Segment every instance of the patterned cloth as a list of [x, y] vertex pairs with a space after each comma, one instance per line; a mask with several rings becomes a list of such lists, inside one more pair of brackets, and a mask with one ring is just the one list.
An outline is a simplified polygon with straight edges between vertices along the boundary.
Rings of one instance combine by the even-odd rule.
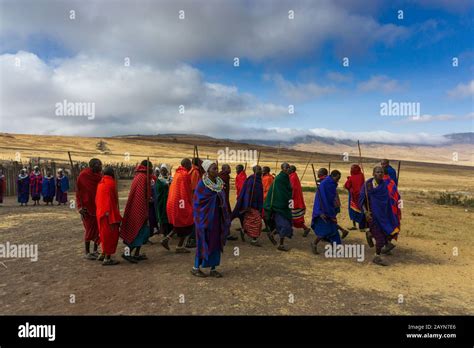
[[250, 208], [249, 210], [245, 212], [243, 222], [243, 228], [245, 232], [249, 237], [253, 238], [257, 238], [260, 236], [262, 228], [262, 223], [261, 210], [253, 209], [255, 208]]
[[151, 183], [147, 181], [147, 170], [146, 166], [138, 165], [135, 171], [135, 176], [132, 182], [126, 206], [124, 212], [123, 220], [120, 229], [120, 236], [126, 244], [130, 245], [140, 233], [144, 237], [137, 243], [132, 246], [141, 246], [141, 243], [146, 242], [148, 235], [144, 236], [148, 231], [143, 231], [148, 221], [149, 197], [147, 197], [147, 187]]
[[224, 190], [217, 192], [212, 190], [206, 186], [202, 180], [198, 184], [194, 194], [193, 205], [193, 213], [195, 226], [197, 247], [196, 250], [196, 259], [209, 261], [210, 256], [217, 252], [222, 252], [230, 229], [230, 219], [229, 210], [226, 204], [225, 194]]
[[292, 189], [292, 195], [293, 205], [292, 212], [293, 226], [296, 228], [306, 228], [305, 223], [305, 215], [306, 209], [301, 183], [296, 172], [292, 172], [289, 176]]
[[42, 187], [43, 177], [38, 171], [38, 173], [32, 172], [30, 176], [30, 189], [32, 200], [40, 200], [42, 191]]
[[227, 172], [221, 171], [218, 175], [224, 183], [224, 189], [226, 197], [226, 201], [227, 205], [229, 208], [230, 210], [230, 198], [229, 200], [230, 194], [230, 176]]

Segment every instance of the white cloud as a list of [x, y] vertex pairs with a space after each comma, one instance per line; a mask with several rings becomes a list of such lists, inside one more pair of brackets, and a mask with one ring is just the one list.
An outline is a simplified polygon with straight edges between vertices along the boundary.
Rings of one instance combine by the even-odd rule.
[[454, 89], [452, 89], [447, 92], [450, 97], [455, 98], [464, 98], [471, 97], [471, 99], [474, 95], [474, 80], [470, 80], [472, 81], [466, 83], [466, 84], [461, 83], [457, 85]]
[[425, 115], [407, 117], [406, 122], [408, 122], [425, 123], [435, 121], [450, 121], [456, 119], [457, 117], [453, 115], [449, 114], [432, 115], [428, 114], [423, 114]]
[[[304, 56], [319, 49], [329, 40], [334, 43], [335, 49], [340, 49], [352, 56], [375, 44], [389, 45], [408, 36], [410, 30], [402, 26], [380, 23], [373, 18], [369, 7], [376, 6], [373, 2], [364, 7], [364, 11], [356, 11], [357, 6], [348, 6], [346, 2], [335, 2], [331, 0], [307, 1], [297, 1], [283, 0], [279, 1], [261, 0], [256, 2], [243, 0], [227, 1], [216, 0], [196, 1], [177, 0], [169, 1], [142, 0], [138, 3], [124, 0], [110, 1], [73, 0], [69, 1], [6, 1], [2, 5], [2, 20], [0, 24], [0, 40], [7, 51], [14, 52], [25, 48], [30, 39], [46, 38], [75, 55], [80, 53], [110, 57], [120, 61], [129, 56], [133, 63], [159, 64], [200, 60], [208, 58], [228, 61], [230, 66], [234, 57], [246, 58], [253, 61], [278, 60]], [[74, 20], [68, 19], [71, 8], [77, 12]], [[178, 19], [179, 10], [185, 10], [185, 20]], [[294, 19], [287, 18], [290, 8], [296, 14]]]
[[367, 92], [372, 91], [376, 91], [391, 92], [400, 91], [401, 87], [398, 81], [394, 79], [390, 79], [388, 76], [382, 75], [375, 75], [370, 77], [370, 79], [366, 81], [360, 82], [357, 87], [359, 91]]
[[[184, 64], [171, 68], [160, 69], [146, 65], [134, 65], [126, 67], [104, 58], [81, 56], [57, 61], [54, 67], [48, 66], [34, 54], [28, 52], [0, 55], [0, 71], [2, 78], [0, 94], [0, 107], [2, 111], [2, 131], [62, 134], [92, 135], [96, 134], [109, 135], [114, 134], [180, 132], [215, 134], [223, 129], [231, 127], [238, 121], [243, 124], [260, 119], [267, 121], [289, 115], [287, 106], [261, 102], [254, 95], [239, 92], [238, 88], [234, 86], [206, 82], [199, 70]], [[64, 100], [71, 102], [86, 102], [95, 103], [96, 117], [92, 120], [82, 117], [59, 117], [55, 115], [55, 104]], [[179, 113], [179, 105], [184, 105], [184, 114]], [[20, 62], [20, 67], [16, 66], [15, 62]]]
[[330, 80], [341, 83], [342, 82], [352, 82], [353, 78], [352, 74], [348, 73], [349, 74], [345, 74], [337, 72], [331, 72], [331, 71], [327, 73], [327, 76]]
[[314, 82], [303, 83], [299, 82], [298, 83], [294, 83], [285, 79], [279, 74], [268, 75], [268, 74], [264, 76], [264, 79], [269, 80], [274, 82], [279, 91], [279, 93], [289, 100], [292, 101], [306, 101], [310, 100], [335, 92], [336, 88], [333, 86], [323, 86], [318, 84]]

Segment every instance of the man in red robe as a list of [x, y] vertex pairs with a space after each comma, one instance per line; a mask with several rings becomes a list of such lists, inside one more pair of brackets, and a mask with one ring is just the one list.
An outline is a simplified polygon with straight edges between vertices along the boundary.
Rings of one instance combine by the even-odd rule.
[[201, 179], [202, 178], [201, 165], [201, 160], [198, 158], [193, 158], [192, 166], [190, 170], [189, 171], [191, 186], [192, 191], [194, 192], [198, 183]]
[[[89, 161], [89, 167], [84, 169], [80, 174], [77, 180], [76, 191], [76, 198], [77, 206], [81, 215], [85, 231], [84, 237], [85, 245], [85, 258], [89, 260], [96, 260], [99, 255], [97, 251], [99, 239], [99, 233], [97, 224], [95, 199], [96, 195], [97, 187], [102, 178], [102, 163], [98, 158], [94, 158]], [[93, 254], [90, 251], [90, 244], [91, 240], [94, 244]]]
[[238, 197], [247, 177], [245, 170], [243, 165], [240, 164], [236, 166], [236, 172], [237, 174], [235, 180], [236, 196]]
[[149, 204], [151, 197], [151, 177], [153, 170], [152, 163], [147, 160], [143, 160], [136, 168], [134, 178], [132, 182], [120, 229], [120, 236], [128, 248], [122, 255], [122, 258], [132, 263], [137, 263], [138, 261], [147, 260], [146, 254], [140, 254], [141, 246], [146, 243], [150, 235], [149, 216]]
[[293, 227], [298, 228], [304, 229], [303, 236], [307, 237], [311, 229], [305, 225], [305, 216], [306, 208], [303, 195], [301, 183], [296, 172], [296, 167], [291, 164], [289, 177], [292, 190], [292, 217]]
[[188, 236], [192, 233], [194, 224], [193, 215], [193, 202], [192, 204], [193, 191], [191, 185], [191, 178], [189, 173], [192, 167], [191, 162], [187, 157], [181, 161], [181, 166], [177, 168], [175, 175], [169, 189], [168, 198], [166, 207], [169, 223], [173, 225], [173, 231], [162, 240], [162, 246], [169, 250], [169, 240], [175, 232], [179, 238], [178, 246], [176, 248], [176, 253], [187, 253], [191, 252], [184, 247], [184, 242], [187, 236]]
[[118, 198], [114, 172], [112, 167], [106, 167], [104, 171], [104, 176], [98, 185], [95, 202], [97, 207], [96, 214], [102, 253], [98, 259], [103, 261], [102, 265], [106, 266], [111, 265], [115, 265], [120, 262], [112, 259], [111, 260], [111, 255], [115, 254], [119, 237], [119, 226], [122, 219], [118, 207]]
[[365, 218], [361, 208], [359, 205], [359, 201], [360, 193], [361, 189], [364, 184], [365, 180], [364, 174], [362, 173], [361, 168], [358, 164], [352, 164], [350, 172], [351, 175], [347, 177], [347, 180], [344, 186], [348, 191], [349, 195], [349, 216], [353, 223], [353, 227], [350, 228], [350, 230], [356, 230], [356, 222], [358, 223], [361, 230], [365, 228]]

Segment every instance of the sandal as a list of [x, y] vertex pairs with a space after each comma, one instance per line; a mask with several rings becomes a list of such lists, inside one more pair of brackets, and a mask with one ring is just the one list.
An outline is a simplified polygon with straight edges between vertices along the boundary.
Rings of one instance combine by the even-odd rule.
[[290, 249], [288, 246], [284, 245], [279, 245], [277, 249], [281, 251], [289, 251]]
[[319, 253], [317, 249], [317, 247], [318, 243], [315, 243], [314, 239], [311, 243], [311, 247], [313, 254], [318, 255]]
[[170, 238], [166, 237], [161, 241], [161, 244], [165, 249], [170, 250], [169, 243], [169, 239]]
[[194, 267], [191, 271], [191, 274], [197, 277], [199, 277], [204, 278], [208, 276], [203, 272], [202, 273], [201, 269], [194, 269]]
[[134, 259], [138, 261], [147, 260], [148, 260], [148, 258], [145, 254], [141, 254], [139, 255], [133, 256]]
[[98, 261], [104, 261], [105, 257], [105, 254], [100, 254], [97, 258]]
[[210, 273], [210, 277], [221, 278], [224, 276], [216, 270], [211, 270]]
[[97, 260], [97, 256], [96, 256], [91, 253], [87, 253], [89, 254], [85, 254], [84, 257], [85, 259], [90, 260]]
[[389, 242], [382, 248], [381, 253], [384, 254], [391, 254], [391, 250], [395, 248], [397, 246], [390, 242]]
[[342, 233], [341, 238], [344, 239], [348, 236], [349, 232], [350, 231], [341, 228], [338, 230]]
[[189, 253], [191, 252], [184, 247], [177, 247], [175, 252], [178, 253]]
[[131, 263], [132, 263], [136, 264], [137, 262], [132, 256], [128, 256], [124, 254], [122, 254], [121, 257], [126, 260], [130, 262]]
[[104, 266], [116, 265], [120, 263], [119, 261], [110, 259], [107, 259], [103, 261], [102, 264]]
[[388, 265], [381, 257], [377, 255], [378, 256], [375, 256], [372, 262], [378, 265], [383, 266], [388, 266]]
[[259, 247], [263, 247], [262, 246], [259, 242], [258, 240], [253, 240], [255, 239], [251, 240], [250, 244], [253, 246]]

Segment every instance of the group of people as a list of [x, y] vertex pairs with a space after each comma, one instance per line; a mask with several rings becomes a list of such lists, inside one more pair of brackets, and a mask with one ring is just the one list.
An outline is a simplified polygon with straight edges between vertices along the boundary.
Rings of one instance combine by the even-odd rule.
[[[130, 263], [137, 263], [148, 258], [140, 249], [155, 234], [163, 234], [161, 245], [169, 251], [174, 234], [177, 238], [176, 253], [189, 253], [191, 248], [196, 248], [195, 259], [191, 272], [196, 277], [223, 277], [217, 270], [226, 241], [239, 239], [230, 233], [231, 220], [238, 219], [240, 223], [239, 231], [242, 241], [250, 237], [250, 245], [261, 247], [259, 240], [262, 232], [266, 233], [270, 241], [281, 251], [290, 251], [286, 241], [293, 237], [293, 228], [302, 229], [304, 238], [313, 230], [316, 237], [311, 243], [313, 253], [318, 254], [318, 245], [321, 241], [340, 244], [349, 232], [338, 224], [337, 216], [342, 209], [337, 189], [341, 174], [337, 169], [330, 172], [324, 167], [317, 171], [316, 190], [310, 227], [305, 224], [306, 207], [301, 184], [296, 167], [285, 162], [281, 164], [281, 172], [273, 176], [269, 167], [253, 166], [251, 175], [247, 176], [245, 167], [237, 164], [235, 177], [236, 205], [232, 208], [229, 201], [231, 167], [227, 164], [222, 165], [220, 172], [216, 161], [184, 158], [172, 178], [170, 167], [164, 163], [155, 169], [150, 161], [144, 160], [136, 169], [122, 218], [120, 213], [116, 182], [113, 169], [109, 167], [102, 168], [100, 159], [91, 159], [88, 167], [81, 172], [77, 181], [76, 200], [85, 230], [85, 259], [102, 261], [104, 265], [114, 265], [120, 263], [110, 257], [116, 252], [119, 236], [126, 246], [121, 256]], [[373, 169], [373, 177], [366, 181], [360, 165], [354, 164], [344, 186], [349, 192], [349, 215], [354, 224], [349, 230], [359, 229], [365, 232], [369, 246], [376, 246], [373, 262], [379, 265], [388, 265], [383, 256], [390, 255], [400, 230], [401, 211], [399, 205], [400, 198], [397, 188], [398, 179], [388, 160], [384, 160]], [[210, 268], [210, 274], [203, 273], [203, 268]]]
[[[21, 169], [17, 179], [17, 195], [18, 203], [22, 206], [28, 205], [30, 195], [34, 206], [39, 205], [42, 197], [46, 205], [53, 205], [53, 200], [55, 199], [58, 205], [67, 203], [67, 193], [69, 189], [69, 180], [62, 169], [59, 169], [54, 177], [50, 169], [45, 170], [47, 175], [43, 176], [40, 170], [39, 166], [34, 166], [33, 170], [29, 175], [26, 168]], [[5, 179], [2, 173], [2, 180], [6, 180]]]

